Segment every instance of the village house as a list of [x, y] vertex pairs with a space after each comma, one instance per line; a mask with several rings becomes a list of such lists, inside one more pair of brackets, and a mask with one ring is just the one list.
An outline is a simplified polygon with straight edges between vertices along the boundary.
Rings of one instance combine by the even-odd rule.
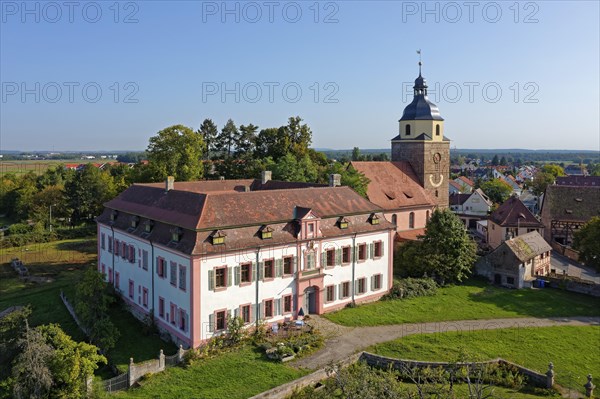
[[460, 188], [460, 192], [463, 193], [471, 193], [475, 187], [475, 183], [470, 179], [464, 176], [459, 176], [458, 178], [454, 179], [454, 182], [458, 184]]
[[544, 236], [549, 243], [555, 242], [568, 247], [573, 244], [573, 234], [593, 217], [600, 215], [600, 177], [585, 176], [570, 176], [562, 178], [557, 178], [556, 184], [547, 186], [541, 210], [541, 218], [546, 228]]
[[488, 278], [496, 284], [514, 288], [530, 288], [534, 280], [541, 276], [547, 276], [550, 272], [551, 247], [537, 231], [534, 231], [506, 240], [492, 252], [478, 262], [476, 266], [477, 273]]
[[166, 184], [134, 184], [105, 205], [104, 212], [97, 218], [98, 234], [98, 269], [139, 319], [152, 314], [159, 329], [184, 347], [194, 347], [226, 329], [228, 316], [239, 316], [248, 327], [261, 320], [271, 324], [296, 318], [299, 314], [320, 314], [342, 308], [348, 304], [375, 300], [387, 293], [392, 283], [392, 248], [394, 226], [386, 220], [380, 207], [363, 198], [348, 187], [338, 187], [339, 175], [332, 176], [332, 186], [315, 187], [308, 184], [270, 181], [270, 173], [263, 172], [262, 179], [182, 182], [167, 180]]
[[545, 227], [522, 202], [516, 196], [512, 196], [495, 210], [490, 216], [488, 220], [487, 230], [488, 236], [487, 241], [489, 246], [493, 249], [497, 248], [503, 241], [534, 231], [543, 233]]
[[449, 181], [449, 192], [450, 196], [453, 194], [458, 194], [462, 193], [462, 187], [457, 183], [453, 180]]
[[470, 194], [454, 194], [450, 196], [450, 208], [463, 222], [468, 229], [476, 229], [476, 222], [487, 217], [491, 210], [493, 203], [481, 189], [477, 189]]

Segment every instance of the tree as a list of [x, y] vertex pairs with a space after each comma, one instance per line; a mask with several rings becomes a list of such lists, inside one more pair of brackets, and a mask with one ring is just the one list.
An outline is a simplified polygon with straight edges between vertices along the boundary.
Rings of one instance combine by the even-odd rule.
[[45, 339], [39, 330], [30, 328], [26, 322], [26, 327], [24, 335], [19, 341], [20, 352], [15, 359], [12, 370], [13, 380], [13, 394], [16, 399], [28, 399], [47, 398], [53, 383], [53, 376], [50, 370], [49, 363], [53, 353], [52, 348], [47, 344]]
[[107, 284], [99, 273], [93, 268], [88, 268], [84, 273], [81, 279], [76, 285], [75, 304], [75, 310], [82, 323], [84, 324], [91, 342], [104, 350], [105, 352], [113, 348], [120, 335], [118, 330], [111, 321], [107, 313], [111, 304], [115, 301], [114, 297], [107, 292]]
[[155, 180], [163, 180], [168, 176], [172, 176], [177, 180], [182, 181], [197, 180], [203, 178], [203, 165], [201, 161], [205, 151], [205, 147], [204, 142], [201, 136], [188, 127], [181, 125], [174, 125], [158, 132], [157, 135], [150, 138], [147, 150], [149, 163], [153, 171]]
[[436, 208], [426, 226], [426, 232], [423, 238], [423, 250], [421, 254], [422, 260], [429, 275], [441, 284], [460, 282], [469, 277], [476, 259], [476, 245], [468, 235], [463, 223], [454, 213], [447, 209], [441, 210]]
[[288, 151], [295, 155], [299, 159], [303, 157], [307, 154], [310, 145], [312, 141], [312, 133], [307, 124], [302, 124], [303, 119], [299, 116], [288, 118], [288, 125], [280, 127], [284, 131], [283, 132], [290, 140], [290, 147]]
[[563, 168], [561, 166], [554, 164], [546, 164], [541, 168], [542, 172], [548, 173], [553, 175], [554, 177], [555, 178], [560, 176], [564, 176], [566, 175]]
[[87, 164], [75, 174], [74, 178], [65, 185], [65, 191], [68, 198], [68, 205], [72, 212], [71, 216], [73, 224], [92, 219], [103, 211], [103, 204], [114, 197], [116, 193], [111, 175], [91, 164]]
[[500, 165], [505, 166], [507, 165], [507, 161], [505, 157], [503, 155], [500, 161]]
[[[55, 226], [59, 219], [65, 219], [71, 215], [71, 211], [68, 206], [67, 199], [63, 187], [57, 186], [47, 186], [33, 195], [31, 202], [31, 206], [29, 214], [30, 218], [37, 222], [41, 222], [48, 226], [52, 222]], [[52, 216], [52, 221], [50, 220], [50, 216]], [[49, 214], [52, 210], [52, 215]]]
[[600, 176], [600, 163], [595, 163], [589, 167], [589, 172], [591, 176]]
[[239, 131], [233, 120], [229, 119], [216, 138], [215, 145], [215, 150], [228, 157], [231, 157], [235, 144], [238, 140], [239, 136]]
[[[31, 306], [25, 306], [6, 315], [0, 319], [0, 359], [2, 359], [2, 364], [8, 367], [0, 367], [0, 381], [9, 377], [10, 368], [7, 366], [10, 365], [19, 352], [19, 339], [24, 336], [27, 326], [27, 319], [31, 313]], [[1, 386], [0, 388], [0, 397], [3, 397]]]
[[256, 142], [256, 133], [259, 127], [252, 124], [246, 125], [241, 125], [239, 129], [239, 134], [237, 140], [235, 144], [236, 150], [235, 154], [236, 158], [240, 158], [249, 159], [254, 155]]
[[547, 186], [553, 184], [555, 180], [555, 176], [553, 174], [539, 170], [535, 175], [531, 183], [531, 188], [534, 194], [538, 196], [545, 192]]
[[509, 198], [513, 190], [511, 186], [507, 183], [500, 179], [493, 179], [485, 182], [481, 184], [481, 188], [484, 193], [495, 203], [501, 204]]
[[579, 259], [585, 264], [596, 268], [600, 273], [600, 217], [596, 216], [590, 220], [579, 230], [574, 235], [574, 240], [573, 247], [579, 251]]
[[352, 151], [352, 155], [351, 157], [352, 161], [360, 161], [361, 158], [360, 151], [359, 147], [354, 147]]
[[216, 139], [218, 133], [218, 129], [215, 123], [210, 119], [205, 119], [202, 123], [197, 133], [201, 135], [203, 139], [205, 146], [205, 159], [210, 159], [211, 153], [215, 151]]
[[499, 164], [499, 158], [497, 154], [495, 155], [494, 156], [492, 160], [492, 165], [494, 166], [498, 166]]
[[87, 393], [85, 386], [86, 379], [91, 376], [98, 367], [99, 363], [107, 364], [107, 360], [104, 356], [100, 355], [96, 346], [83, 342], [76, 342], [60, 328], [58, 324], [41, 325], [36, 328], [44, 338], [48, 346], [53, 349], [47, 363], [53, 378], [53, 383], [51, 396], [54, 398], [85, 398]]

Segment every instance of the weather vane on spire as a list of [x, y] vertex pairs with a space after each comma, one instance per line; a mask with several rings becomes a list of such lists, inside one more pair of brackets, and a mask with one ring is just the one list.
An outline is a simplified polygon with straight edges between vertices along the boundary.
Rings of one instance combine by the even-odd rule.
[[419, 75], [421, 75], [421, 68], [422, 64], [421, 55], [421, 49], [419, 49], [418, 48], [417, 53], [419, 56], [419, 64], [418, 62], [419, 68]]

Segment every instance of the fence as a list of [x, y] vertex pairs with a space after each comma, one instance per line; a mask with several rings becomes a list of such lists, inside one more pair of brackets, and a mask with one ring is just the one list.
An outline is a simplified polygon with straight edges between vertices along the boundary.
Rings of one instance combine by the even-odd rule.
[[[351, 356], [341, 362], [339, 366], [347, 366], [358, 361], [364, 361], [370, 366], [385, 369], [389, 367], [402, 370], [406, 367], [411, 368], [431, 368], [442, 367], [444, 368], [460, 364], [444, 362], [429, 362], [409, 360], [395, 359], [377, 355], [366, 352], [362, 352]], [[330, 377], [327, 368], [322, 368], [310, 374], [252, 397], [251, 399], [263, 399], [286, 398], [291, 396], [295, 391], [311, 385], [315, 385], [324, 380]], [[550, 363], [548, 371], [544, 374], [507, 361], [500, 358], [486, 362], [470, 363], [471, 365], [478, 364], [501, 364], [510, 365], [517, 368], [521, 374], [526, 376], [532, 385], [543, 387], [550, 387], [554, 386], [554, 366]]]
[[88, 332], [84, 325], [81, 323], [76, 314], [74, 310], [74, 309], [70, 303], [62, 290], [61, 289], [60, 296], [62, 301], [76, 323], [77, 325], [83, 333], [87, 336], [89, 336]]

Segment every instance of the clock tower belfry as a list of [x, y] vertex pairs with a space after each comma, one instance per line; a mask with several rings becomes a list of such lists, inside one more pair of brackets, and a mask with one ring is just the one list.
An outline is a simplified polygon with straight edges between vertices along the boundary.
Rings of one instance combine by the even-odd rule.
[[450, 160], [449, 156], [450, 140], [444, 136], [444, 121], [439, 112], [438, 107], [427, 98], [427, 84], [421, 73], [422, 64], [419, 60], [419, 75], [414, 84], [414, 97], [412, 101], [405, 109], [399, 123], [399, 134], [392, 141], [392, 161], [407, 161], [411, 165], [421, 184], [439, 208], [446, 208], [449, 204], [449, 170]]

